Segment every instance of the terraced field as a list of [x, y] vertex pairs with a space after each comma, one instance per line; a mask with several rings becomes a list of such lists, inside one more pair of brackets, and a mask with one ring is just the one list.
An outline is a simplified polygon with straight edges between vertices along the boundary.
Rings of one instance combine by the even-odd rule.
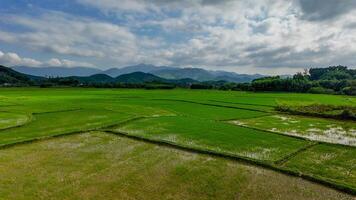
[[[353, 199], [352, 194], [356, 194], [356, 171], [355, 122], [289, 115], [277, 112], [274, 108], [280, 103], [294, 105], [319, 103], [352, 106], [356, 105], [356, 98], [343, 96], [275, 93], [255, 93], [220, 91], [166, 90], [142, 90], [82, 89], [64, 88], [60, 89], [18, 88], [8, 89], [2, 88], [0, 92], [0, 197], [7, 199], [42, 199], [111, 198], [119, 196], [123, 198], [159, 198], [155, 195], [161, 194], [163, 199], [242, 199], [316, 199]], [[158, 181], [150, 186], [153, 177]], [[257, 188], [262, 188], [260, 193], [256, 194]]]

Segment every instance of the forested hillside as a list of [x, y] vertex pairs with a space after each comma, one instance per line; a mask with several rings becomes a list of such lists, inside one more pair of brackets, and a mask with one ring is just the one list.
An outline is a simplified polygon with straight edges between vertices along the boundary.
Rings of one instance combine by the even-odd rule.
[[312, 68], [307, 71], [303, 73], [296, 73], [293, 77], [287, 78], [283, 78], [279, 76], [275, 76], [265, 77], [253, 80], [251, 84], [248, 83], [244, 84], [226, 84], [220, 87], [220, 89], [244, 90], [255, 91], [278, 91], [310, 93], [340, 94], [351, 95], [356, 95], [356, 69], [349, 69], [344, 66], [331, 66], [327, 68]]

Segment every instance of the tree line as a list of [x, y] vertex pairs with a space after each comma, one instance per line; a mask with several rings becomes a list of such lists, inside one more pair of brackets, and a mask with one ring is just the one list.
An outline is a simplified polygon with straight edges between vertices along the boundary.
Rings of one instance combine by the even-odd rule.
[[41, 87], [61, 86], [109, 88], [134, 88], [157, 89], [171, 89], [179, 87], [181, 88], [200, 89], [236, 90], [237, 91], [250, 91], [261, 92], [266, 91], [285, 92], [332, 94], [356, 95], [356, 69], [349, 69], [345, 66], [331, 66], [326, 68], [312, 68], [296, 74], [290, 77], [272, 76], [264, 77], [256, 79], [249, 83], [236, 83], [224, 81], [211, 81], [191, 83], [170, 83], [157, 81], [141, 83], [105, 83], [96, 81], [88, 83], [84, 83], [72, 78], [50, 78], [41, 83]]
[[345, 66], [331, 66], [327, 68], [312, 68], [302, 73], [297, 73], [291, 77], [283, 78], [279, 76], [273, 76], [265, 77], [253, 80], [251, 83], [228, 83], [221, 84], [204, 83], [194, 84], [190, 87], [193, 89], [210, 89], [231, 90], [254, 91], [265, 91], [288, 92], [311, 93], [356, 95], [356, 69], [349, 69]]

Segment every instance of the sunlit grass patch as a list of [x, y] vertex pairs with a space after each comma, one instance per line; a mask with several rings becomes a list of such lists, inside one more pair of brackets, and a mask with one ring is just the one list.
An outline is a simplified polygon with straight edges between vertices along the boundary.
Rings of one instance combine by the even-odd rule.
[[309, 142], [281, 135], [271, 134], [256, 130], [235, 126], [221, 122], [201, 119], [192, 117], [160, 117], [153, 119], [145, 119], [126, 124], [113, 129], [115, 131], [124, 132], [133, 135], [167, 141], [196, 148], [207, 149], [218, 152], [222, 152], [258, 160], [273, 161], [277, 160], [286, 155], [308, 144]]
[[[267, 113], [263, 111], [258, 111], [250, 110], [235, 108], [228, 108], [223, 105], [216, 104], [210, 105], [203, 105], [198, 102], [187, 102], [179, 100], [172, 100], [154, 99], [150, 100], [145, 99], [143, 100], [139, 99], [131, 100], [121, 100], [119, 103], [125, 104], [133, 107], [133, 110], [137, 110], [140, 112], [147, 110], [148, 112], [151, 108], [151, 113], [156, 113], [159, 115], [176, 115], [201, 118], [215, 120], [219, 120], [236, 119], [256, 117], [263, 116]], [[134, 106], [138, 106], [135, 109]], [[162, 112], [162, 114], [159, 113]]]

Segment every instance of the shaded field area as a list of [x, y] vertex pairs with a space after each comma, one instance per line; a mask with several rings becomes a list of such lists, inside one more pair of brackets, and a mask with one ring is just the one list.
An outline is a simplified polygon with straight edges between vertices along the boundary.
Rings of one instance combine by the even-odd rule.
[[302, 179], [288, 176], [273, 171], [228, 160], [159, 146], [100, 132], [90, 132], [57, 138], [13, 147], [0, 151], [0, 197], [6, 199], [322, 199], [353, 199], [353, 197]]
[[[355, 136], [356, 122], [304, 116], [287, 115], [274, 109], [280, 104], [297, 105], [310, 105], [320, 103], [341, 106], [356, 106], [356, 98], [348, 96], [322, 95], [283, 93], [254, 93], [230, 91], [156, 90], [62, 88], [41, 89], [37, 88], [2, 88], [0, 95], [0, 144], [1, 164], [16, 158], [14, 153], [28, 147], [28, 156], [43, 152], [37, 149], [38, 145], [49, 143], [55, 146], [57, 141], [72, 140], [79, 145], [90, 146], [92, 138], [101, 138], [92, 148], [92, 155], [76, 154], [73, 159], [78, 159], [85, 163], [95, 162], [104, 158], [94, 156], [96, 151], [100, 156], [100, 148], [108, 148], [115, 153], [110, 141], [116, 141], [119, 134], [157, 143], [167, 143], [172, 148], [191, 150], [196, 157], [199, 152], [209, 152], [216, 156], [200, 155], [205, 158], [220, 160], [209, 170], [220, 170], [218, 162], [242, 165], [235, 160], [246, 161], [295, 176], [299, 176], [356, 195], [356, 157]], [[226, 190], [232, 190], [229, 194], [219, 182], [215, 184], [213, 179], [201, 179], [214, 185], [205, 183], [205, 187], [214, 187], [204, 192], [202, 188], [198, 189], [205, 199], [214, 199], [222, 195], [223, 199], [239, 198], [227, 195], [235, 195], [238, 188], [259, 188], [250, 184], [251, 179], [268, 185], [277, 183], [267, 183], [268, 179], [260, 179], [256, 177], [247, 177], [245, 181], [234, 186], [227, 183]], [[56, 174], [57, 167], [52, 167], [50, 158], [41, 161], [42, 169], [51, 176], [63, 176], [62, 179], [73, 178], [73, 184], [85, 182], [91, 173], [100, 172], [101, 167], [88, 166], [92, 172], [83, 171], [81, 175], [75, 178], [76, 174]], [[88, 139], [89, 144], [77, 139], [86, 140], [84, 136], [69, 136], [18, 146], [19, 143], [30, 143], [37, 140], [90, 131], [100, 131], [93, 134], [84, 134]], [[141, 171], [130, 171], [130, 176], [145, 177], [145, 169], [162, 161], [152, 158], [150, 166], [137, 166]], [[108, 184], [103, 195], [110, 194], [115, 186], [122, 184], [121, 180]], [[66, 141], [69, 145], [62, 145], [62, 150], [69, 156], [76, 144]], [[151, 154], [163, 160], [173, 158], [160, 150]], [[50, 179], [32, 188], [32, 194], [36, 193], [40, 186], [48, 187], [53, 184]], [[166, 182], [161, 182], [154, 186], [171, 194], [172, 188], [166, 188]], [[132, 152], [126, 155], [128, 160], [146, 156], [144, 152], [136, 155]], [[134, 181], [130, 186], [124, 184], [125, 191], [137, 184], [138, 188], [150, 187]], [[74, 199], [83, 188], [78, 188], [77, 192], [62, 194]], [[2, 193], [9, 195], [13, 193], [10, 187], [3, 187]], [[262, 199], [257, 196], [251, 197], [243, 191], [244, 199]], [[94, 183], [103, 179], [95, 176], [88, 179]], [[209, 190], [214, 191], [215, 186], [220, 193], [209, 196]], [[168, 176], [171, 185], [177, 177]], [[197, 162], [196, 166], [201, 164], [202, 172], [205, 166], [204, 162]], [[6, 175], [7, 168], [3, 168], [0, 177]], [[15, 179], [19, 183], [30, 180], [21, 180], [20, 175]], [[234, 157], [235, 161], [222, 158], [223, 157]], [[275, 190], [276, 194], [289, 191]], [[13, 152], [6, 157], [3, 152]], [[135, 142], [129, 149], [141, 143]], [[187, 170], [178, 175], [184, 177]], [[125, 166], [121, 166], [124, 172], [128, 170]], [[266, 198], [273, 197], [265, 192]], [[238, 181], [241, 174], [235, 174]], [[113, 174], [120, 177], [129, 175]], [[188, 192], [183, 198], [193, 194]], [[279, 176], [288, 177], [273, 171]], [[313, 188], [308, 194], [315, 193]], [[292, 178], [310, 184], [304, 180]], [[97, 193], [93, 185], [92, 192]], [[117, 134], [108, 136], [109, 132]], [[37, 178], [31, 177], [35, 183]], [[63, 191], [71, 191], [64, 187]], [[179, 193], [179, 187], [175, 192]]]

